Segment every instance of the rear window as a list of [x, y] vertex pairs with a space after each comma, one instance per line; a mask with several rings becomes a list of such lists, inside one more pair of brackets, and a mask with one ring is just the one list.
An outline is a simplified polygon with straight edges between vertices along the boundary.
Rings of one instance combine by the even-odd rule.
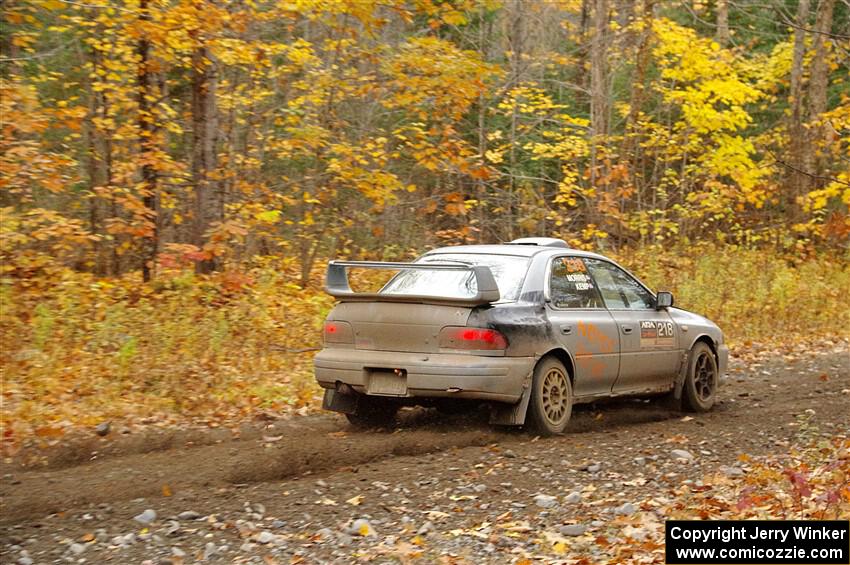
[[[403, 294], [436, 296], [456, 298], [469, 298], [478, 294], [474, 275], [468, 271], [444, 271], [402, 270], [393, 279], [388, 282], [380, 292], [388, 294]], [[461, 263], [472, 265], [489, 267], [500, 290], [501, 301], [514, 301], [518, 298], [527, 270], [529, 259], [525, 257], [498, 255], [452, 254], [429, 255], [418, 260], [417, 263]]]

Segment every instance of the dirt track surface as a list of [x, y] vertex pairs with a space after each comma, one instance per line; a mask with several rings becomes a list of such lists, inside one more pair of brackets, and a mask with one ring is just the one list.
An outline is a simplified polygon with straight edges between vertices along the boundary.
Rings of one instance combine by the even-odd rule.
[[[50, 453], [45, 470], [4, 465], [1, 483], [0, 562], [158, 563], [291, 563], [350, 562], [376, 555], [391, 563], [417, 553], [428, 563], [446, 556], [457, 562], [511, 562], [528, 553], [521, 536], [496, 536], [484, 525], [481, 536], [458, 534], [506, 516], [536, 531], [573, 524], [609, 534], [619, 512], [613, 501], [634, 501], [721, 469], [740, 469], [739, 454], [763, 455], [787, 448], [798, 432], [794, 417], [808, 410], [823, 436], [846, 435], [850, 429], [850, 351], [845, 343], [824, 352], [745, 363], [734, 360], [722, 387], [720, 404], [710, 413], [686, 416], [653, 402], [625, 400], [577, 408], [567, 434], [557, 438], [536, 438], [520, 431], [492, 430], [480, 414], [450, 417], [419, 409], [402, 415], [402, 424], [396, 431], [354, 431], [337, 415], [312, 416], [246, 427], [238, 438], [224, 432], [159, 434], [144, 441], [107, 437], [78, 442]], [[686, 448], [695, 458], [689, 464], [671, 457], [670, 451]], [[133, 519], [148, 508], [157, 516], [146, 526]]]

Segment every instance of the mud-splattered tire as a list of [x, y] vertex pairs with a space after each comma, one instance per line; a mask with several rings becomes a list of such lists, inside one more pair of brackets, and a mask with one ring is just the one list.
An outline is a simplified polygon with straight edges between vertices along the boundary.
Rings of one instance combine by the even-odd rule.
[[554, 357], [545, 357], [539, 361], [534, 370], [526, 423], [539, 434], [549, 436], [563, 433], [570, 419], [573, 401], [572, 387], [569, 375], [563, 364]]
[[710, 347], [705, 342], [696, 342], [690, 353], [689, 362], [682, 393], [682, 407], [686, 410], [694, 412], [706, 412], [712, 408], [716, 400], [719, 381], [719, 374], [716, 357]]
[[359, 428], [392, 427], [395, 423], [395, 419], [399, 408], [397, 404], [392, 401], [385, 398], [369, 396], [364, 395], [359, 397], [357, 407], [354, 413], [346, 414], [348, 420], [352, 426]]

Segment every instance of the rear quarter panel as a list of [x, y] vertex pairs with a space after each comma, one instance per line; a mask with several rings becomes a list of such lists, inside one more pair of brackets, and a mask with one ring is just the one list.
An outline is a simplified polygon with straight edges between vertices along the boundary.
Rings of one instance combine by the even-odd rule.
[[505, 303], [486, 308], [479, 308], [473, 311], [469, 319], [469, 325], [491, 327], [499, 331], [507, 337], [509, 344], [506, 355], [528, 357], [539, 356], [550, 350], [556, 344], [542, 304], [518, 303]]

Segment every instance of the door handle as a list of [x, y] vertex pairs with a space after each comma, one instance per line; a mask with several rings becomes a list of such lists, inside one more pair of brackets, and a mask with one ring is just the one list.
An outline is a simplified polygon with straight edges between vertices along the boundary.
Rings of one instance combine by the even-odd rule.
[[628, 334], [632, 333], [634, 327], [623, 325], [622, 328], [624, 334]]
[[573, 329], [571, 325], [561, 325], [560, 328], [560, 333], [563, 335], [569, 335], [572, 333], [572, 329]]

